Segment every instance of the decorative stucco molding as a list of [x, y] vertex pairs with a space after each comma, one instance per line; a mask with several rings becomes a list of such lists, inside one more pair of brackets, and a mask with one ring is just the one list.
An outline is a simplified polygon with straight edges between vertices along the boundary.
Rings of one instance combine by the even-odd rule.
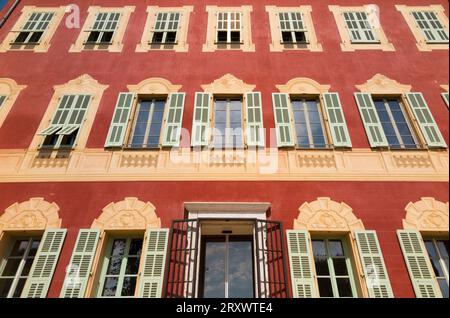
[[397, 94], [402, 95], [410, 92], [412, 87], [409, 85], [400, 84], [400, 83], [381, 74], [376, 74], [370, 79], [365, 83], [360, 85], [356, 85], [357, 89], [364, 93], [375, 94]]
[[43, 231], [49, 228], [61, 228], [61, 220], [58, 213], [59, 209], [58, 205], [55, 203], [50, 203], [41, 198], [31, 198], [30, 200], [20, 203], [16, 202], [5, 210], [4, 214], [0, 215], [0, 232], [5, 231]]
[[356, 217], [353, 213], [352, 208], [343, 202], [339, 203], [334, 201], [327, 197], [319, 197], [316, 201], [310, 202], [305, 202], [299, 209], [299, 215], [294, 221], [294, 229], [298, 230], [302, 229], [310, 231], [324, 231], [347, 232], [352, 232], [355, 230], [364, 230], [364, 226], [361, 220]]
[[22, 90], [27, 87], [23, 85], [18, 85], [16, 81], [12, 79], [8, 78], [0, 78], [0, 96], [7, 96], [0, 108], [0, 128], [6, 118], [19, 94]]
[[103, 210], [102, 214], [93, 222], [91, 228], [105, 230], [146, 230], [149, 228], [161, 228], [161, 223], [160, 218], [156, 215], [154, 206], [149, 202], [145, 203], [133, 197], [127, 197], [122, 201], [108, 204]]
[[168, 94], [177, 92], [181, 89], [182, 85], [176, 85], [172, 84], [169, 80], [162, 78], [149, 78], [142, 81], [136, 85], [128, 85], [127, 87], [130, 92], [138, 94]]
[[244, 94], [248, 92], [252, 92], [256, 85], [252, 85], [244, 83], [243, 80], [237, 78], [231, 74], [226, 74], [220, 78], [209, 84], [203, 85], [201, 86], [204, 91], [214, 94]]
[[328, 92], [330, 88], [330, 85], [323, 85], [312, 79], [301, 77], [297, 77], [299, 78], [294, 78], [290, 80], [284, 85], [276, 85], [277, 89], [282, 93], [295, 94], [306, 94], [319, 95]]
[[403, 229], [414, 229], [423, 232], [449, 232], [449, 202], [445, 203], [438, 201], [434, 198], [430, 197], [422, 197], [421, 200], [413, 203], [411, 201], [406, 207], [406, 216], [403, 222]]

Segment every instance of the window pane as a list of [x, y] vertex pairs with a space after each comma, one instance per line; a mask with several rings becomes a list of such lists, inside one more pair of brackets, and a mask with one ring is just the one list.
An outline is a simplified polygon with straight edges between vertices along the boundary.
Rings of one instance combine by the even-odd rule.
[[25, 263], [24, 267], [22, 271], [21, 276], [26, 276], [28, 275], [31, 268], [32, 264], [34, 260], [34, 258], [27, 258], [26, 262]]
[[15, 275], [20, 264], [21, 260], [20, 258], [12, 258], [8, 259], [6, 264], [2, 273], [2, 276], [15, 276]]
[[339, 297], [353, 297], [352, 289], [351, 288], [350, 279], [346, 278], [337, 278], [337, 283], [339, 295]]
[[28, 240], [19, 240], [17, 241], [16, 241], [12, 250], [10, 256], [23, 256], [28, 246]]
[[323, 257], [317, 257], [313, 260], [315, 261], [316, 274], [320, 276], [328, 276], [329, 274], [329, 269], [328, 265], [327, 258]]
[[128, 254], [131, 255], [135, 255], [139, 256], [141, 255], [143, 240], [141, 239], [135, 239], [131, 240], [129, 252]]
[[444, 277], [445, 275], [441, 265], [440, 260], [439, 258], [432, 258], [431, 260], [432, 266], [436, 276], [439, 277]]
[[320, 297], [332, 297], [334, 296], [333, 293], [331, 281], [329, 278], [318, 278], [319, 293]]
[[125, 277], [123, 283], [122, 289], [121, 296], [134, 296], [135, 292], [136, 284], [136, 277]]
[[449, 298], [449, 287], [447, 282], [445, 278], [441, 278], [437, 280], [441, 291], [444, 298]]
[[115, 256], [124, 255], [126, 244], [126, 240], [122, 239], [117, 239], [113, 241], [113, 246], [111, 255]]
[[28, 255], [31, 256], [35, 256], [39, 246], [40, 242], [40, 240], [33, 239], [32, 242], [32, 244]]
[[339, 240], [330, 240], [329, 242], [330, 252], [332, 257], [337, 257], [344, 256], [344, 252], [342, 244], [343, 243]]
[[225, 242], [206, 242], [205, 247], [204, 279], [204, 289], [203, 293], [205, 298], [221, 298], [225, 297], [225, 259], [226, 247]]
[[229, 291], [228, 298], [253, 298], [253, 264], [252, 241], [233, 241], [229, 242], [229, 273], [228, 277], [229, 285]]
[[430, 257], [433, 258], [437, 258], [438, 256], [438, 255], [435, 248], [434, 244], [432, 240], [426, 240], [425, 243], [426, 248]]
[[8, 295], [11, 285], [13, 281], [13, 279], [8, 279], [0, 278], [0, 298], [6, 298]]
[[325, 257], [327, 255], [325, 245], [325, 241], [321, 240], [313, 240], [312, 243], [314, 256], [321, 256]]
[[111, 257], [111, 258], [108, 265], [107, 274], [110, 275], [119, 275], [120, 273], [121, 266], [122, 262], [122, 258], [121, 256], [117, 256], [115, 257]]
[[339, 276], [347, 276], [348, 274], [347, 266], [345, 258], [340, 258], [336, 259], [337, 258], [333, 259], [333, 263], [335, 274]]
[[129, 257], [127, 261], [126, 272], [126, 274], [137, 274], [139, 269], [140, 259], [139, 257]]
[[106, 278], [102, 294], [102, 296], [107, 296], [105, 297], [111, 296], [115, 296], [117, 288], [118, 280], [118, 278], [114, 277], [110, 277]]
[[13, 294], [13, 298], [19, 298], [21, 295], [25, 284], [27, 279], [25, 278], [20, 278], [18, 282], [15, 290]]

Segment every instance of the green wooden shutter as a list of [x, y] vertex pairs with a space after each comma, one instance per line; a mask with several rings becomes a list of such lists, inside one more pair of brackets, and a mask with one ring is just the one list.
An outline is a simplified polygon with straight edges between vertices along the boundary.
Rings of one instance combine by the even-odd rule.
[[207, 146], [209, 141], [210, 117], [210, 109], [211, 93], [205, 93], [197, 92], [195, 96], [195, 101], [193, 121], [192, 134], [192, 146]]
[[148, 229], [147, 234], [147, 245], [145, 251], [143, 267], [140, 279], [139, 297], [144, 298], [161, 298], [164, 276], [169, 230], [167, 229]]
[[415, 292], [417, 298], [437, 298], [442, 297], [440, 290], [436, 287], [437, 282], [434, 276], [426, 249], [420, 233], [414, 230], [398, 230], [397, 233], [403, 254]]
[[291, 127], [291, 118], [289, 110], [289, 95], [282, 93], [273, 93], [272, 95], [274, 112], [276, 133], [277, 135], [277, 141], [278, 147], [290, 146], [294, 146], [295, 143]]
[[422, 133], [427, 143], [428, 147], [448, 148], [434, 119], [422, 94], [415, 92], [406, 94], [407, 99], [412, 110], [418, 123]]
[[347, 147], [351, 148], [352, 146], [344, 115], [338, 93], [324, 93], [323, 97], [325, 108], [327, 112], [328, 118], [328, 122], [330, 129], [333, 141], [334, 147]]
[[262, 107], [262, 101], [260, 92], [246, 93], [246, 104], [247, 126], [247, 146], [254, 146], [265, 147], [265, 140], [263, 124]]
[[364, 125], [369, 141], [371, 147], [387, 147], [388, 143], [382, 126], [379, 118], [372, 98], [370, 94], [364, 93], [354, 93], [355, 97]]
[[60, 99], [57, 109], [52, 119], [50, 124], [47, 128], [37, 134], [39, 135], [43, 135], [45, 136], [54, 134], [57, 131], [63, 128], [69, 116], [73, 102], [75, 98], [75, 95], [63, 95]]
[[119, 94], [118, 99], [115, 107], [115, 111], [111, 122], [108, 134], [105, 145], [105, 147], [123, 147], [126, 132], [132, 109], [137, 94], [129, 93], [123, 92]]
[[393, 298], [393, 293], [387, 271], [377, 235], [375, 231], [355, 231], [355, 236], [362, 264], [364, 268], [364, 276], [368, 289], [370, 298]]
[[173, 146], [178, 147], [180, 142], [182, 124], [184, 107], [185, 99], [185, 93], [173, 93], [169, 95], [168, 102], [168, 113], [164, 131], [163, 141], [162, 145], [166, 147]]
[[347, 29], [348, 29], [352, 44], [353, 43], [373, 43], [373, 42], [377, 43], [379, 42], [376, 38], [371, 27], [366, 13], [362, 11], [360, 12], [345, 12], [343, 14]]
[[7, 98], [7, 96], [5, 95], [0, 95], [0, 110]]
[[96, 20], [95, 20], [92, 28], [91, 31], [106, 32], [114, 32], [116, 29], [121, 16], [121, 13], [115, 12], [110, 12], [108, 13], [104, 12], [102, 13], [98, 13], [96, 16]]
[[51, 229], [45, 231], [32, 265], [29, 275], [21, 295], [22, 298], [45, 298], [49, 289], [53, 275], [60, 253], [67, 231], [66, 229]]
[[54, 16], [54, 13], [46, 12], [33, 12], [23, 27], [21, 31], [26, 32], [44, 32], [47, 28], [50, 22]]
[[448, 43], [449, 39], [449, 35], [448, 32], [439, 20], [435, 12], [429, 11], [416, 11], [411, 13], [415, 20], [417, 25], [420, 29], [425, 37], [427, 43]]
[[[443, 93], [441, 94], [448, 108], [449, 106], [449, 93], [447, 92], [448, 93]], [[0, 101], [0, 105], [1, 107], [1, 103]]]
[[309, 234], [307, 231], [299, 230], [286, 230], [289, 259], [291, 282], [294, 298], [309, 298], [316, 297], [316, 291], [315, 280], [313, 272], [313, 261], [310, 246]]
[[66, 275], [60, 297], [63, 298], [84, 298], [86, 287], [90, 276], [93, 260], [95, 255], [100, 234], [100, 231], [95, 229], [81, 229], [78, 234], [78, 237], [71, 258], [68, 268], [66, 270]]
[[61, 130], [56, 133], [59, 135], [69, 135], [78, 129], [80, 129], [83, 122], [84, 122], [87, 112], [91, 100], [91, 96], [87, 95], [73, 95], [72, 102], [70, 106], [70, 110]]

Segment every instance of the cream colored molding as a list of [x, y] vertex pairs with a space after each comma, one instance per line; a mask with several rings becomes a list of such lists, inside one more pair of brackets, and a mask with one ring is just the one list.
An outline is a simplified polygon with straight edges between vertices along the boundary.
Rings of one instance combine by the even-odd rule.
[[[21, 11], [22, 14], [14, 25], [12, 29], [0, 45], [0, 53], [9, 51], [10, 50], [32, 51], [36, 53], [43, 53], [47, 52], [50, 46], [50, 42], [57, 28], [65, 14], [66, 6], [54, 7], [46, 7], [24, 6]], [[38, 13], [40, 12], [47, 12], [55, 14], [41, 38], [38, 45], [10, 45], [16, 38], [19, 32], [28, 20], [32, 13]]]
[[[173, 50], [176, 52], [187, 52], [189, 48], [187, 41], [189, 23], [190, 15], [193, 10], [193, 6], [173, 7], [169, 7], [149, 6], [147, 9], [147, 18], [143, 34], [141, 39], [141, 43], [138, 44], [136, 48], [136, 52], [147, 52], [153, 50]], [[152, 32], [151, 32], [154, 28], [156, 22], [157, 14], [162, 12], [176, 12], [180, 13], [180, 17], [179, 26], [177, 33], [177, 44], [163, 44], [165, 45], [160, 44], [154, 45], [150, 44], [152, 37]]]
[[167, 95], [171, 93], [175, 93], [179, 91], [182, 86], [173, 84], [169, 81], [163, 78], [149, 78], [142, 81], [136, 85], [127, 85], [129, 92], [135, 93], [139, 95], [154, 94], [160, 94]]
[[52, 98], [35, 135], [30, 146], [31, 149], [38, 149], [45, 138], [36, 134], [44, 130], [50, 124], [54, 114], [58, 107], [60, 98], [64, 95], [71, 95], [82, 94], [91, 96], [91, 101], [86, 116], [79, 133], [74, 149], [80, 150], [84, 149], [93, 124], [94, 119], [98, 109], [103, 92], [109, 87], [106, 85], [102, 85], [88, 74], [84, 74], [75, 79], [72, 80], [65, 84], [53, 86], [55, 92]]
[[444, 91], [449, 92], [449, 85], [440, 85], [440, 86]]
[[13, 79], [5, 78], [0, 78], [0, 96], [7, 96], [0, 108], [0, 127], [1, 127], [6, 118], [15, 102], [20, 92], [28, 86], [22, 85], [18, 85]]
[[406, 207], [406, 216], [403, 222], [403, 228], [417, 230], [421, 232], [449, 232], [449, 202], [445, 203], [438, 201], [434, 198], [430, 197], [423, 197], [421, 200], [413, 203], [411, 201]]
[[201, 86], [204, 91], [213, 94], [244, 94], [248, 92], [252, 92], [256, 86], [244, 83], [243, 80], [237, 78], [231, 74], [227, 74], [209, 84], [206, 84]]
[[364, 226], [361, 220], [354, 215], [350, 206], [343, 202], [339, 203], [334, 201], [327, 197], [319, 197], [316, 201], [303, 203], [299, 209], [299, 215], [294, 221], [293, 229], [298, 230], [319, 231], [352, 232], [356, 230], [364, 230]]
[[419, 51], [445, 50], [449, 50], [449, 44], [432, 44], [427, 43], [426, 39], [416, 22], [412, 15], [412, 11], [430, 11], [435, 12], [439, 20], [446, 29], [448, 34], [449, 30], [449, 20], [445, 13], [445, 8], [441, 5], [417, 6], [395, 5], [396, 9], [400, 12], [408, 25], [416, 40], [416, 44]]
[[[286, 7], [266, 6], [266, 12], [268, 13], [270, 25], [272, 41], [270, 45], [270, 51], [275, 52], [281, 52], [285, 50], [308, 50], [312, 52], [323, 52], [322, 45], [318, 42], [311, 15], [312, 7], [308, 5], [296, 7]], [[292, 45], [282, 44], [282, 37], [280, 28], [279, 15], [282, 12], [297, 12], [301, 14], [303, 22], [307, 31], [307, 35], [308, 44], [296, 44]]]
[[280, 93], [285, 93], [293, 95], [296, 94], [304, 94], [319, 95], [328, 92], [331, 86], [329, 85], [321, 85], [316, 81], [309, 78], [300, 77], [289, 80], [285, 85], [276, 85], [276, 86]]
[[146, 203], [133, 197], [128, 197], [121, 201], [116, 203], [112, 202], [105, 207], [102, 211], [102, 213], [98, 218], [94, 220], [91, 226], [92, 229], [98, 229], [106, 231], [109, 230], [146, 230], [149, 228], [161, 228], [161, 223], [160, 218], [156, 215], [154, 206], [149, 202]]
[[374, 50], [391, 51], [395, 51], [393, 44], [389, 42], [381, 26], [377, 27], [371, 25], [375, 36], [381, 43], [369, 43], [365, 44], [352, 43], [345, 21], [344, 16], [344, 12], [350, 12], [365, 11], [367, 15], [369, 21], [377, 21], [379, 20], [371, 5], [358, 6], [344, 7], [336, 5], [329, 5], [329, 10], [333, 13], [338, 29], [341, 39], [341, 50], [345, 52], [347, 51], [364, 50]]
[[361, 91], [359, 92], [372, 94], [376, 95], [378, 94], [382, 95], [395, 94], [402, 95], [410, 92], [412, 87], [411, 85], [407, 85], [401, 84], [394, 80], [389, 78], [384, 75], [380, 74], [376, 74], [370, 79], [365, 83], [360, 85], [356, 85], [356, 88]]
[[[123, 39], [128, 23], [129, 19], [131, 15], [135, 10], [135, 6], [115, 7], [108, 7], [90, 6], [88, 10], [88, 16], [85, 22], [75, 43], [71, 45], [69, 52], [96, 51], [121, 52], [123, 48]], [[88, 48], [85, 48], [85, 42], [87, 41], [89, 34], [88, 30], [92, 27], [95, 21], [97, 13], [108, 13], [111, 12], [117, 12], [121, 14], [121, 16], [112, 40], [112, 45], [92, 45]]]
[[[255, 52], [255, 45], [252, 41], [251, 22], [251, 13], [253, 10], [253, 6], [228, 7], [206, 6], [206, 10], [208, 14], [207, 35], [206, 42], [203, 46], [203, 52], [213, 52], [217, 50], [225, 49], [232, 50], [241, 50], [244, 52]], [[236, 44], [217, 45], [216, 43], [217, 17], [219, 12], [237, 12], [241, 14], [241, 38], [242, 44]]]
[[37, 150], [4, 149], [0, 150], [0, 183], [22, 182], [127, 181], [212, 181], [217, 180], [246, 181], [398, 181], [448, 182], [449, 174], [449, 156], [448, 151], [419, 150], [415, 151], [375, 151], [355, 148], [350, 151], [328, 150], [293, 150], [279, 151], [275, 148], [268, 148], [263, 150], [219, 151], [210, 150], [196, 151], [186, 148], [176, 150], [146, 151], [108, 151], [103, 149], [74, 150], [69, 157], [51, 158], [40, 158]]
[[29, 200], [21, 203], [17, 202], [10, 206], [5, 211], [0, 217], [0, 236], [3, 231], [43, 231], [52, 228], [52, 229], [61, 227], [61, 220], [58, 213], [59, 209], [58, 205], [55, 203], [50, 203], [41, 198], [32, 198]]

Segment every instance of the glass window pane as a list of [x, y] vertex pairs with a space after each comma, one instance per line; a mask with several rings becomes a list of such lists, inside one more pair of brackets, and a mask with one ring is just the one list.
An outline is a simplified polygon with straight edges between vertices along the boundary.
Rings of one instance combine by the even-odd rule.
[[436, 258], [438, 257], [434, 244], [432, 240], [426, 240], [425, 243], [426, 248], [430, 257], [432, 258]]
[[441, 278], [437, 280], [441, 291], [444, 298], [449, 298], [449, 287], [447, 282], [445, 278]]
[[105, 281], [104, 288], [103, 286], [102, 296], [111, 297], [111, 296], [115, 296], [117, 288], [118, 282], [118, 278], [116, 277], [107, 277]]
[[328, 265], [327, 258], [323, 257], [316, 257], [314, 260], [315, 264], [316, 272], [317, 275], [322, 276], [327, 276], [330, 274]]
[[28, 255], [31, 256], [35, 256], [39, 246], [40, 242], [40, 240], [33, 239], [32, 242], [32, 244]]
[[127, 254], [131, 255], [135, 255], [139, 256], [141, 255], [143, 240], [141, 239], [132, 239], [130, 243], [129, 253]]
[[335, 258], [334, 260], [333, 258], [333, 263], [335, 274], [338, 276], [347, 276], [348, 274], [347, 266], [345, 258]]
[[113, 243], [113, 246], [111, 255], [116, 256], [124, 255], [126, 244], [126, 240], [124, 239], [115, 239]]
[[253, 277], [253, 264], [252, 241], [248, 240], [249, 241], [233, 241], [229, 242], [229, 273], [228, 277], [229, 285], [228, 290], [229, 288], [228, 298], [253, 298], [254, 296], [253, 290], [254, 286]]
[[19, 258], [9, 258], [7, 261], [7, 262], [2, 273], [2, 276], [15, 276], [16, 274], [21, 261], [21, 259]]
[[343, 243], [339, 240], [330, 240], [329, 243], [330, 252], [332, 257], [339, 257], [344, 256], [344, 252], [342, 244]]
[[130, 257], [127, 259], [126, 274], [132, 274], [130, 275], [137, 274], [139, 269], [140, 259], [139, 257]]
[[225, 298], [225, 265], [226, 247], [225, 242], [206, 242], [205, 245], [204, 276], [204, 288], [203, 293], [205, 298]]
[[0, 278], [0, 298], [5, 298], [7, 297], [11, 286], [13, 281], [13, 278], [10, 279]]
[[13, 298], [19, 298], [21, 295], [25, 284], [27, 279], [25, 278], [20, 278], [18, 282], [15, 290], [13, 294]]
[[111, 257], [111, 259], [109, 261], [107, 272], [108, 275], [119, 275], [122, 263], [122, 258], [121, 256], [117, 256], [115, 257]]
[[449, 241], [447, 240], [440, 240], [436, 242], [440, 253], [442, 258], [447, 259], [449, 258]]
[[431, 260], [432, 266], [436, 276], [439, 277], [444, 277], [445, 275], [441, 265], [440, 260], [439, 258], [432, 258]]
[[27, 258], [23, 269], [21, 275], [22, 276], [28, 276], [30, 270], [33, 262], [34, 260], [34, 258]]
[[134, 296], [135, 292], [136, 284], [136, 277], [125, 277], [123, 281], [122, 291], [121, 292], [121, 296]]
[[319, 292], [320, 297], [334, 297], [331, 281], [329, 278], [318, 278], [318, 282]]
[[12, 250], [10, 256], [23, 256], [28, 246], [29, 241], [27, 240], [17, 240], [14, 245]]
[[312, 243], [314, 256], [321, 256], [325, 257], [327, 255], [325, 245], [325, 241], [321, 240], [313, 240]]
[[349, 278], [337, 278], [337, 284], [339, 295], [339, 297], [353, 297], [350, 280]]

